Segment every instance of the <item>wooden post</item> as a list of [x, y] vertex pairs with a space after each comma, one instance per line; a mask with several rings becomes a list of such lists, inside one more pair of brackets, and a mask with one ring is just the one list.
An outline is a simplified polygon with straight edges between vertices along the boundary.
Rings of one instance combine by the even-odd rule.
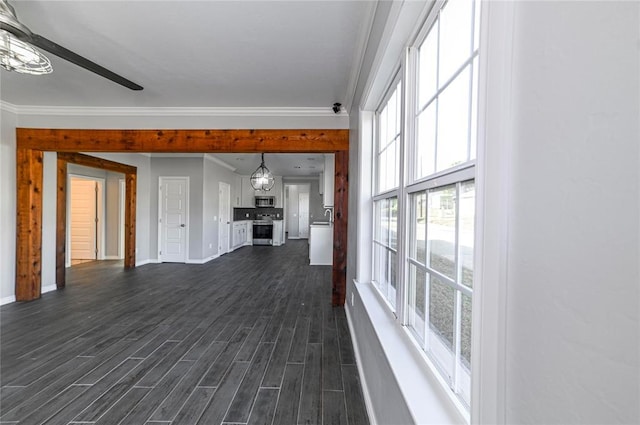
[[136, 261], [136, 237], [135, 233], [136, 225], [136, 195], [137, 177], [136, 173], [127, 173], [125, 177], [125, 196], [126, 200], [125, 209], [125, 235], [124, 248], [125, 252], [124, 257], [124, 268], [131, 268], [135, 267]]
[[41, 253], [42, 231], [42, 195], [43, 173], [43, 152], [38, 150], [17, 148], [16, 152], [17, 182], [17, 213], [16, 274], [15, 291], [16, 301], [28, 301], [39, 298], [41, 293]]
[[66, 284], [66, 231], [67, 181], [67, 161], [59, 156], [57, 160], [57, 178], [56, 221], [56, 285], [58, 289], [64, 288]]
[[338, 151], [335, 155], [334, 201], [334, 226], [333, 249], [333, 262], [332, 279], [333, 283], [332, 294], [332, 302], [333, 306], [344, 306], [346, 295], [347, 244], [348, 191], [348, 168], [349, 166], [348, 151]]

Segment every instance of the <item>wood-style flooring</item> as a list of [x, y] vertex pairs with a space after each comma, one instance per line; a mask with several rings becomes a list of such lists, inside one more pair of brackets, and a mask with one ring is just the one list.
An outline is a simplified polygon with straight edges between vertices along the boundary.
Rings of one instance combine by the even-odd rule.
[[289, 241], [282, 247], [244, 247], [203, 265], [155, 264], [124, 271], [121, 262], [101, 262], [79, 265], [67, 270], [67, 289], [44, 294], [41, 299], [27, 303], [14, 303], [0, 307], [0, 423], [41, 424], [205, 424], [265, 424], [282, 425], [305, 424], [368, 424], [355, 359], [344, 309], [331, 307], [331, 267], [308, 265], [307, 241]]

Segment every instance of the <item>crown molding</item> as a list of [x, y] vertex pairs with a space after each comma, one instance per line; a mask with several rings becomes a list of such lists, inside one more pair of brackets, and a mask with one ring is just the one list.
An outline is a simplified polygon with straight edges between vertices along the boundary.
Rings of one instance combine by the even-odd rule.
[[336, 115], [330, 107], [313, 107], [303, 108], [292, 107], [288, 108], [268, 107], [255, 107], [251, 108], [243, 107], [151, 107], [147, 108], [133, 107], [93, 107], [71, 106], [46, 106], [16, 105], [0, 100], [0, 108], [18, 115], [73, 116], [177, 116], [192, 117], [196, 116], [215, 117], [335, 117]]
[[345, 102], [345, 109], [348, 114], [353, 104], [358, 82], [360, 78], [369, 39], [372, 29], [377, 7], [377, 2], [371, 2], [366, 13], [366, 17], [362, 23], [359, 32], [358, 38], [354, 52], [354, 60], [347, 88]]
[[17, 106], [4, 101], [0, 100], [0, 110], [3, 110], [14, 114], [18, 114], [18, 108]]

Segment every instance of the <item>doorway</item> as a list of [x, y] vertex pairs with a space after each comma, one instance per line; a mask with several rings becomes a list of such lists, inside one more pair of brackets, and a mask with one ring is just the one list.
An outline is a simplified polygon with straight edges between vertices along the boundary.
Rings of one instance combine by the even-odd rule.
[[158, 199], [159, 203], [158, 209], [159, 213], [159, 236], [158, 234], [159, 248], [158, 257], [160, 262], [170, 262], [185, 263], [188, 256], [188, 205], [189, 177], [161, 177], [159, 179], [159, 195]]
[[219, 245], [218, 249], [219, 255], [223, 255], [229, 252], [230, 248], [230, 242], [229, 238], [230, 230], [230, 184], [223, 182], [219, 182]]
[[310, 209], [309, 202], [310, 184], [301, 184], [285, 183], [285, 228], [288, 239], [308, 239], [309, 213]]
[[83, 263], [104, 259], [105, 245], [105, 179], [70, 174], [68, 177], [69, 193], [68, 212], [67, 210], [68, 224], [67, 241], [69, 248], [66, 264], [67, 267]]

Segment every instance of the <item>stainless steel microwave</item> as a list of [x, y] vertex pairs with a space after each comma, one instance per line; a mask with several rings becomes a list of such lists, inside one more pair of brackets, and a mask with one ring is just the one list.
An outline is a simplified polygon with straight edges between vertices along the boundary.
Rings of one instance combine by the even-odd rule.
[[275, 207], [275, 196], [255, 196], [255, 207], [258, 208], [271, 208]]

